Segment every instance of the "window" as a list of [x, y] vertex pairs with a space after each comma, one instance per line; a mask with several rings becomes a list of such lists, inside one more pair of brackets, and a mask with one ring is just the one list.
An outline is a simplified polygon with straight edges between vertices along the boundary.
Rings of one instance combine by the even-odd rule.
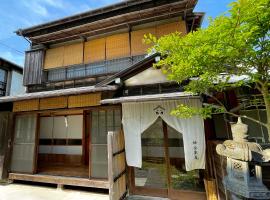
[[6, 80], [6, 74], [7, 74], [6, 70], [0, 69], [0, 82], [4, 82], [5, 84]]
[[0, 96], [4, 96], [5, 95], [6, 87], [6, 78], [7, 74], [6, 70], [0, 69]]
[[71, 115], [69, 116], [65, 116], [43, 117], [40, 118], [40, 125], [39, 154], [54, 154], [77, 155], [82, 155], [82, 151], [83, 119], [83, 115]]
[[121, 127], [121, 114], [120, 109], [114, 109], [112, 110], [103, 110], [93, 111], [91, 117], [91, 172], [91, 177], [96, 178], [107, 178], [108, 176], [107, 172], [108, 170], [108, 165], [107, 167], [108, 162], [107, 157], [107, 133], [110, 131], [119, 131]]

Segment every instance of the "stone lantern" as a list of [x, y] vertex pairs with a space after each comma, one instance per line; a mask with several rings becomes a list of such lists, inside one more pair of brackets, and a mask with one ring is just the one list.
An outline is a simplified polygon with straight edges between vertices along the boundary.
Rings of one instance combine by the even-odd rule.
[[232, 193], [232, 198], [235, 199], [251, 198], [252, 199], [270, 199], [270, 192], [267, 188], [262, 181], [262, 171], [261, 167], [258, 163], [264, 162], [268, 162], [270, 159], [270, 150], [262, 150], [262, 147], [258, 144], [254, 142], [248, 142], [247, 137], [248, 126], [242, 123], [241, 118], [238, 118], [238, 123], [231, 125], [233, 140], [227, 140], [222, 144], [217, 145], [216, 150], [218, 154], [227, 157], [227, 176], [225, 176], [223, 180], [225, 188]]

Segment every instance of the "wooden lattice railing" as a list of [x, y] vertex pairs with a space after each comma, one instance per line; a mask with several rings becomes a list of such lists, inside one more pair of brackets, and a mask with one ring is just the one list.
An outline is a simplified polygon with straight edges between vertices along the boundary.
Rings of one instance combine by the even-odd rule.
[[124, 136], [123, 131], [118, 131], [120, 132], [109, 132], [107, 137], [108, 139], [108, 165], [109, 187], [109, 192], [110, 200], [121, 200], [125, 198], [127, 194], [127, 177], [126, 170], [125, 151]]

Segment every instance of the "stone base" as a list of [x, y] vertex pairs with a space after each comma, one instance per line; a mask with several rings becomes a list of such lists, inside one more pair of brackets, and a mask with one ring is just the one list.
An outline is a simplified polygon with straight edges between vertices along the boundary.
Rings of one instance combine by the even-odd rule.
[[251, 180], [248, 186], [244, 184], [241, 181], [231, 180], [226, 176], [225, 178], [224, 176], [224, 181], [223, 181], [226, 188], [228, 190], [234, 194], [238, 195], [236, 196], [241, 196], [246, 198], [257, 199], [270, 199], [270, 192], [266, 186], [262, 184], [258, 184], [258, 182], [254, 181]]

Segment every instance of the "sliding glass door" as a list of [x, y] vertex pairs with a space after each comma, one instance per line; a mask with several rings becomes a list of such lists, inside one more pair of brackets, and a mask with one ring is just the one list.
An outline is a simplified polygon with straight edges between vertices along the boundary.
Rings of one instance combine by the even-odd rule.
[[36, 114], [33, 114], [29, 115], [19, 115], [16, 117], [14, 139], [12, 156], [11, 163], [11, 172], [15, 172], [34, 173], [36, 158], [35, 160], [36, 150], [36, 140], [37, 120], [37, 116]]
[[131, 188], [133, 194], [152, 196], [167, 197], [174, 199], [196, 199], [200, 200], [205, 198], [203, 179], [199, 170], [187, 171], [185, 169], [185, 164], [183, 142], [182, 134], [169, 126], [160, 118], [145, 131], [141, 134], [142, 150], [142, 168], [132, 168], [131, 173]]
[[121, 113], [119, 108], [105, 108], [103, 109], [93, 110], [90, 115], [91, 120], [91, 125], [90, 154], [91, 172], [90, 174], [91, 178], [96, 178], [107, 179], [108, 175], [107, 142], [107, 135], [109, 131], [119, 131], [121, 128]]

